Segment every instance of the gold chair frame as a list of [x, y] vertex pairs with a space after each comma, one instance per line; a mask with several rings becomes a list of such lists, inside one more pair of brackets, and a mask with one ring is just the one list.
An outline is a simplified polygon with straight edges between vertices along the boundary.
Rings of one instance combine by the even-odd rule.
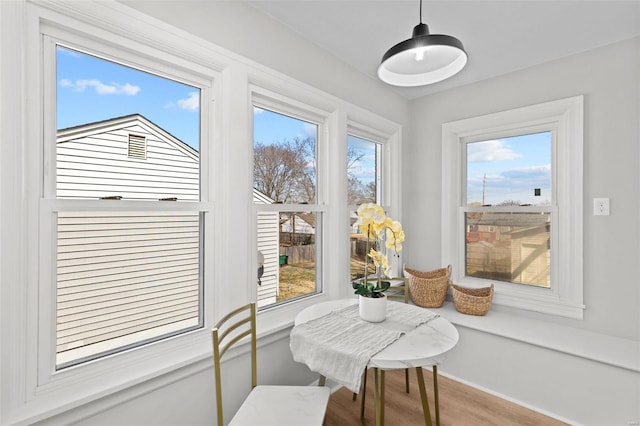
[[[251, 354], [251, 371], [252, 389], [257, 386], [257, 361], [256, 328], [256, 308], [255, 303], [249, 303], [230, 312], [218, 321], [212, 331], [213, 343], [213, 352], [215, 376], [215, 384], [217, 411], [217, 420], [219, 426], [223, 426], [223, 403], [222, 398], [221, 365], [220, 360], [227, 350], [246, 336], [250, 336]], [[248, 310], [248, 317], [238, 321], [227, 328], [221, 333], [220, 328], [228, 321]], [[224, 343], [225, 339], [233, 332], [245, 324], [250, 324], [248, 329], [237, 334], [229, 341]]]
[[[321, 425], [325, 414], [330, 394], [330, 389], [326, 387], [308, 386], [257, 385], [256, 303], [249, 303], [230, 312], [218, 321], [212, 331], [217, 413], [217, 420], [218, 426], [224, 426], [221, 369], [221, 358], [231, 347], [249, 337], [251, 357], [251, 391], [240, 408], [231, 421], [234, 424], [254, 426], [262, 421], [277, 426], [293, 425], [297, 426], [301, 423]], [[274, 411], [269, 405], [266, 410], [256, 414], [256, 407], [265, 408], [265, 404], [273, 404], [274, 402], [283, 405]], [[265, 412], [270, 415], [269, 420], [264, 417]]]

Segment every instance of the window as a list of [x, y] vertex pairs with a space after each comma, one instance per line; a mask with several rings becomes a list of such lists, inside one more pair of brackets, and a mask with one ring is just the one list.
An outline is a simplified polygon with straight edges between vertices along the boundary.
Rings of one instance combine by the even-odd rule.
[[511, 283], [550, 287], [550, 233], [552, 197], [551, 172], [551, 159], [552, 131], [503, 137], [497, 139], [465, 142], [466, 206], [463, 210], [468, 231], [465, 238], [465, 276], [488, 279]]
[[285, 107], [256, 100], [254, 107], [254, 130], [253, 199], [257, 212], [258, 286], [258, 307], [265, 307], [322, 292], [321, 279], [322, 229], [324, 208], [319, 204], [318, 171], [318, 137], [320, 124], [310, 118], [303, 119], [304, 113], [300, 111], [290, 110]]
[[[366, 253], [367, 244], [356, 224], [357, 218], [356, 212], [357, 206], [363, 203], [381, 203], [380, 191], [382, 155], [382, 144], [350, 134], [347, 134], [347, 167], [348, 201], [350, 213], [350, 265], [350, 280], [364, 276]], [[369, 261], [369, 274], [375, 274], [375, 266]]]
[[55, 173], [44, 172], [44, 213], [52, 217], [54, 254], [55, 342], [55, 369], [60, 369], [203, 327], [203, 263], [206, 190], [202, 186], [203, 163], [200, 158], [200, 100], [205, 87], [185, 76], [182, 81], [128, 63], [126, 58], [109, 58], [108, 54], [47, 36], [45, 48], [52, 49], [55, 62], [55, 137], [45, 137], [45, 158], [55, 158]]
[[443, 233], [442, 248], [443, 262], [454, 266], [454, 281], [472, 287], [495, 286], [494, 303], [576, 318], [582, 318], [582, 159], [582, 97], [572, 98], [444, 124], [443, 129]]

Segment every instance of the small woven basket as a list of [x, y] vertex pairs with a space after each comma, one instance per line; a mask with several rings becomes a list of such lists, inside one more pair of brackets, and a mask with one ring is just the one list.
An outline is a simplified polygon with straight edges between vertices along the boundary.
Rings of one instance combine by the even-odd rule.
[[404, 267], [404, 274], [409, 280], [409, 287], [411, 298], [417, 306], [430, 308], [443, 306], [445, 300], [450, 282], [451, 269], [451, 265], [431, 271], [421, 271]]
[[451, 283], [454, 304], [457, 310], [462, 313], [471, 315], [484, 316], [489, 310], [491, 306], [494, 289], [493, 283], [490, 287], [478, 288], [470, 288], [462, 287]]

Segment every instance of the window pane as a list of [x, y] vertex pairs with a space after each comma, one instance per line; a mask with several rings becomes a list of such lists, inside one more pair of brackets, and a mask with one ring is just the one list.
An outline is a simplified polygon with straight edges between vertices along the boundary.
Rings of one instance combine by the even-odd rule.
[[467, 206], [491, 205], [495, 206], [514, 205], [550, 205], [552, 200], [551, 183], [551, 131], [492, 140], [466, 143], [467, 173]]
[[299, 211], [295, 212], [263, 212], [258, 212], [258, 236], [257, 240], [259, 257], [258, 274], [258, 303], [259, 307], [268, 305], [315, 293], [320, 290], [317, 258], [320, 252], [320, 242], [317, 237], [320, 226], [321, 213]]
[[[315, 204], [317, 200], [317, 139], [318, 125], [259, 107], [254, 107], [254, 147], [253, 204]], [[258, 306], [262, 307], [315, 293], [321, 290], [319, 269], [321, 225], [322, 213], [305, 211], [304, 207], [295, 211], [258, 211], [257, 217], [258, 281]]]
[[56, 303], [56, 365], [61, 368], [202, 326], [202, 240], [203, 218], [199, 211], [171, 211], [171, 201], [200, 201], [200, 89], [61, 46], [56, 47], [56, 107], [57, 129], [56, 152], [56, 197], [62, 199], [80, 199], [147, 200], [149, 209], [142, 211], [128, 211], [116, 200], [111, 211], [60, 211], [57, 216]]
[[[348, 194], [348, 204], [352, 206], [364, 203], [381, 203], [379, 195], [380, 182], [381, 144], [351, 135], [347, 135], [347, 156]], [[350, 274], [352, 279], [364, 276], [366, 253], [366, 240], [356, 225], [357, 215], [353, 210], [350, 214], [350, 241], [351, 251]], [[369, 264], [369, 273], [375, 273], [374, 265]]]
[[75, 361], [94, 358], [98, 355], [124, 349], [128, 346], [199, 326], [201, 322], [200, 305], [200, 235], [201, 221], [198, 212], [165, 212], [161, 213], [139, 212], [59, 212], [58, 217], [57, 254], [57, 315], [56, 338], [57, 365], [61, 367]]
[[466, 228], [466, 276], [545, 287], [550, 287], [550, 213], [508, 213], [486, 212], [467, 212], [465, 216]]
[[305, 203], [316, 204], [317, 167], [316, 143], [318, 129], [318, 125], [294, 118], [265, 109], [254, 107], [254, 169], [253, 178], [254, 188], [273, 202], [290, 204]]
[[379, 203], [378, 190], [378, 184], [380, 180], [379, 158], [381, 151], [380, 144], [351, 135], [347, 136], [347, 154], [348, 194], [348, 205], [359, 205], [363, 203]]
[[279, 288], [277, 302], [309, 294], [316, 293], [317, 283], [316, 259], [319, 252], [316, 239], [316, 230], [320, 214], [311, 212], [280, 212], [280, 224], [279, 243], [280, 247], [279, 264]]
[[125, 199], [168, 199], [180, 201], [200, 199], [199, 171], [200, 107], [200, 89], [63, 47], [58, 45], [56, 52], [57, 64], [57, 196], [65, 198], [84, 198], [121, 197]]

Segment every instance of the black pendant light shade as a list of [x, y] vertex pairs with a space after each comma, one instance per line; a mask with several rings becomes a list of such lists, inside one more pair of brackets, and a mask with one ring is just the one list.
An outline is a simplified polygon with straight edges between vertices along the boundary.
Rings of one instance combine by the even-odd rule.
[[[395, 45], [386, 52], [378, 69], [378, 77], [386, 83], [397, 86], [417, 86], [430, 84], [441, 81], [454, 75], [464, 68], [468, 59], [462, 43], [457, 38], [446, 35], [431, 35], [427, 25], [421, 22], [414, 28], [412, 38]], [[422, 1], [420, 7], [420, 14], [422, 7]]]

